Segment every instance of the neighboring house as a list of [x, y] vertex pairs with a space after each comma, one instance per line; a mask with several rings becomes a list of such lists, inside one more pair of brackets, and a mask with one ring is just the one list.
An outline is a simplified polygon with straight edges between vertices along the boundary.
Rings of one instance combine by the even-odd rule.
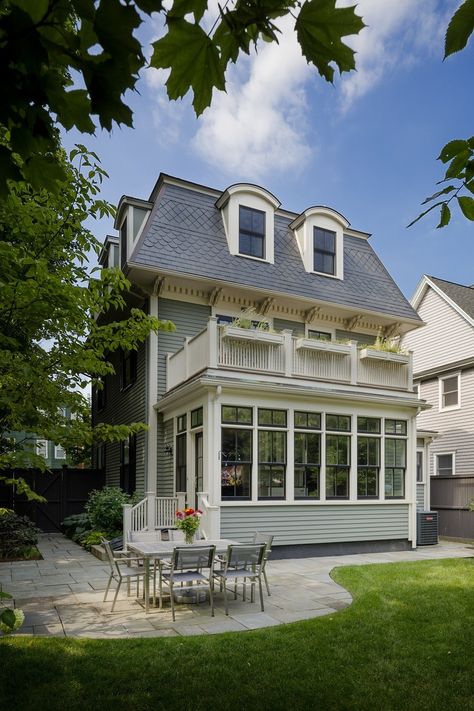
[[[67, 463], [67, 456], [66, 452], [62, 446], [56, 444], [52, 441], [40, 438], [35, 433], [19, 432], [13, 432], [8, 435], [22, 448], [29, 451], [33, 451], [44, 459], [47, 469], [53, 469], [60, 468]], [[71, 413], [68, 408], [64, 408], [64, 416], [70, 420]]]
[[[403, 345], [414, 351], [414, 381], [418, 388], [420, 398], [427, 401], [432, 407], [419, 415], [417, 424], [420, 430], [434, 431], [436, 435], [429, 447], [425, 468], [424, 480], [429, 484], [429, 476], [441, 477], [431, 483], [437, 487], [431, 498], [431, 505], [446, 507], [441, 515], [441, 531], [454, 533], [454, 519], [469, 519], [454, 513], [449, 513], [466, 506], [474, 492], [474, 480], [470, 481], [465, 477], [474, 477], [474, 288], [424, 275], [417, 288], [411, 302], [425, 323], [423, 327], [403, 336]], [[452, 482], [440, 482], [444, 477], [455, 478]], [[430, 507], [430, 497], [426, 502], [426, 508]], [[472, 529], [474, 533], [474, 516], [472, 516]]]
[[276, 197], [261, 187], [247, 184], [232, 185], [223, 192], [161, 174], [148, 201], [124, 196], [118, 206], [116, 221], [119, 237], [106, 237], [100, 263], [110, 267], [118, 262], [133, 285], [130, 305], [176, 324], [176, 331], [152, 334], [137, 352], [123, 352], [114, 359], [117, 375], [104, 378], [104, 388], [93, 393], [93, 422], [147, 422], [149, 429], [121, 444], [110, 443], [95, 450], [95, 463], [105, 464], [108, 483], [148, 493], [124, 524], [136, 528], [172, 525], [176, 505], [198, 505], [203, 511], [202, 527], [209, 536], [249, 541], [255, 530], [275, 534], [275, 545], [366, 549], [415, 546], [416, 521], [416, 416], [421, 405], [412, 387], [411, 356], [364, 348], [379, 336], [400, 336], [423, 324], [371, 248], [368, 234], [354, 229], [342, 215], [329, 207], [311, 207], [299, 215], [282, 208]]

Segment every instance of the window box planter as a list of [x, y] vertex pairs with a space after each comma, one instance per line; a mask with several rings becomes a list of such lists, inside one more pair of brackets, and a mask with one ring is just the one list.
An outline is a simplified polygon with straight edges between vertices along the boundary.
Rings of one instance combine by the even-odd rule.
[[410, 359], [410, 355], [408, 354], [396, 353], [374, 349], [375, 348], [365, 348], [360, 351], [360, 359], [368, 359], [388, 362], [392, 362], [400, 364], [408, 364]]
[[248, 329], [232, 326], [225, 326], [222, 335], [223, 338], [262, 342], [272, 344], [283, 344], [284, 340], [284, 334], [272, 333], [257, 329]]
[[296, 348], [301, 349], [324, 352], [331, 353], [338, 355], [349, 355], [351, 351], [351, 345], [349, 344], [333, 343], [335, 342], [314, 339], [298, 338], [296, 344]]

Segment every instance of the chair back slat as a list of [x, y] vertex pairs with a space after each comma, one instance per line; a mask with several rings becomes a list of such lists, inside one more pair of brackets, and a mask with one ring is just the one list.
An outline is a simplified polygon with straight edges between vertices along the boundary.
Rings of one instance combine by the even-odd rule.
[[110, 542], [102, 538], [101, 541], [103, 547], [104, 547], [111, 570], [114, 575], [118, 573], [120, 576], [120, 571], [111, 546]]
[[172, 569], [176, 571], [193, 570], [200, 570], [208, 568], [212, 568], [215, 554], [215, 546], [188, 546], [184, 547], [178, 547], [174, 549], [172, 565]]
[[242, 570], [255, 570], [255, 567], [261, 566], [265, 551], [265, 546], [264, 542], [259, 544], [245, 545], [229, 545], [227, 555], [227, 569]]
[[266, 546], [266, 553], [267, 555], [271, 552], [274, 535], [267, 534], [256, 531], [254, 534], [253, 543], [258, 544], [264, 543]]

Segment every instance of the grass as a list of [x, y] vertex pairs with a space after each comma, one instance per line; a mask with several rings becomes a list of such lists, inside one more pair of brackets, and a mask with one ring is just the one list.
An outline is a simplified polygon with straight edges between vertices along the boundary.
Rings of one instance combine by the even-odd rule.
[[105, 641], [46, 638], [5, 638], [0, 645], [0, 697], [4, 709], [53, 711], [59, 709], [143, 710], [258, 709], [319, 709], [419, 710], [474, 710], [474, 559], [459, 559], [341, 568], [334, 571], [334, 578], [352, 592], [355, 601], [348, 609], [330, 616], [254, 632], [195, 637]]

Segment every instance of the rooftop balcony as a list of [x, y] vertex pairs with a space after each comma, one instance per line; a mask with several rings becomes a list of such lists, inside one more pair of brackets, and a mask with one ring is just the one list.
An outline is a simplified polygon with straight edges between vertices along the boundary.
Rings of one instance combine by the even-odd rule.
[[251, 373], [260, 373], [266, 376], [281, 376], [282, 380], [291, 379], [310, 380], [412, 392], [412, 354], [392, 353], [369, 347], [359, 349], [356, 342], [342, 343], [294, 337], [291, 331], [272, 333], [267, 331], [238, 328], [231, 325], [218, 326], [216, 319], [211, 317], [206, 329], [194, 337], [187, 339], [183, 347], [175, 353], [167, 355], [167, 392], [205, 369]]

